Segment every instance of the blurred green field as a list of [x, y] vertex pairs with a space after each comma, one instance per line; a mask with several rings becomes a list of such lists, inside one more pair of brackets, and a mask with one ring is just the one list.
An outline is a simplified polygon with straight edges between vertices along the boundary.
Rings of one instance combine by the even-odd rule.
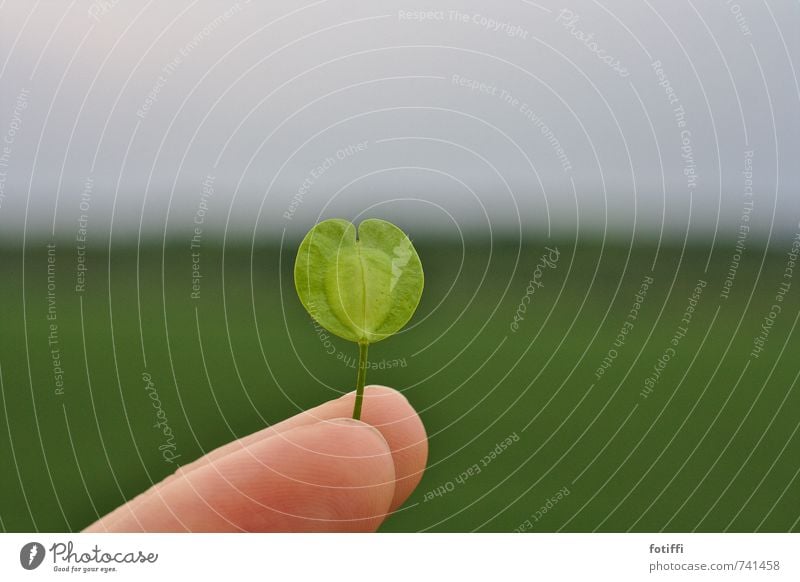
[[[691, 531], [800, 531], [800, 437], [796, 434], [800, 421], [798, 314], [800, 279], [789, 289], [759, 357], [748, 356], [784, 277], [787, 244], [766, 253], [754, 243], [745, 253], [727, 300], [720, 297], [733, 250], [717, 246], [705, 271], [709, 247], [657, 246], [643, 241], [633, 246], [567, 241], [546, 243], [560, 252], [556, 268], [546, 268], [516, 333], [510, 327], [546, 244], [539, 241], [493, 243], [475, 237], [463, 247], [432, 240], [414, 240], [426, 271], [426, 293], [409, 330], [370, 348], [371, 360], [405, 363], [369, 372], [368, 381], [400, 388], [422, 416], [430, 437], [430, 463], [421, 485], [403, 509], [384, 523], [383, 531]], [[200, 258], [200, 298], [192, 299], [192, 256], [187, 243], [135, 247], [91, 248], [84, 292], [75, 292], [77, 256], [73, 243], [64, 240], [55, 249], [55, 321], [48, 319], [48, 253], [43, 242], [22, 251], [8, 247], [0, 253], [2, 413], [0, 417], [0, 526], [7, 531], [76, 531], [176, 469], [158, 451], [162, 441], [142, 374], [149, 373], [173, 432], [179, 463], [188, 462], [212, 448], [353, 389], [355, 346], [340, 340], [322, 341], [295, 296], [291, 276], [294, 248], [260, 247], [203, 245]], [[674, 337], [698, 278], [707, 282], [687, 330], [648, 398], [640, 396], [645, 380]], [[654, 277], [638, 316], [612, 364], [598, 380], [594, 374], [612, 347], [645, 276]], [[64, 380], [63, 394], [56, 394], [49, 326], [55, 322]], [[492, 457], [494, 448], [512, 434], [511, 444]]]

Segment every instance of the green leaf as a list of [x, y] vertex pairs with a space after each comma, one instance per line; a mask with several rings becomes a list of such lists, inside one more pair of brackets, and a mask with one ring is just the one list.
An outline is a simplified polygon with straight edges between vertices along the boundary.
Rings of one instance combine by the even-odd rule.
[[419, 302], [423, 288], [424, 278], [421, 262], [410, 240], [402, 230], [387, 221], [373, 219], [363, 220], [358, 229], [358, 237], [354, 224], [342, 219], [330, 219], [317, 224], [305, 237], [298, 250], [294, 274], [296, 288], [301, 301], [312, 317], [322, 326], [335, 335], [360, 344], [374, 343], [395, 334], [409, 321]]

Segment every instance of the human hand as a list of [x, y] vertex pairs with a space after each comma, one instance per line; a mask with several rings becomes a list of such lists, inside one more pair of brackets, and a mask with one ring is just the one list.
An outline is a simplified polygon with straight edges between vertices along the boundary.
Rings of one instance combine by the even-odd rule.
[[398, 392], [386, 387], [368, 386], [365, 391], [362, 421], [351, 420], [355, 393], [348, 394], [253, 434], [222, 446], [190, 464], [184, 466], [163, 481], [89, 526], [86, 532], [218, 532], [249, 531], [254, 532], [375, 531], [388, 515], [402, 504], [420, 481], [427, 459], [427, 437], [421, 420], [406, 399]]

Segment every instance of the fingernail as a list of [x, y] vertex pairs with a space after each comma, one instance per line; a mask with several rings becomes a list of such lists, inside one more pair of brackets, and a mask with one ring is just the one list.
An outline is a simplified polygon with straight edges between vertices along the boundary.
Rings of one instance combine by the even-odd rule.
[[325, 422], [333, 423], [354, 428], [367, 428], [374, 432], [385, 443], [387, 451], [391, 451], [391, 449], [383, 434], [375, 427], [365, 422], [348, 417], [343, 417], [322, 421]]

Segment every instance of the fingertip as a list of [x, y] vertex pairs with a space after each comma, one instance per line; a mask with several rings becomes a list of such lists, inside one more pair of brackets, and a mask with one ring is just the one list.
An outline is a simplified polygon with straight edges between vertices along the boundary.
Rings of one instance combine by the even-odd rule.
[[390, 510], [395, 488], [395, 469], [391, 450], [382, 434], [371, 425], [348, 418], [336, 418], [295, 428], [253, 445], [241, 453], [223, 459], [225, 466], [218, 468], [221, 474], [230, 474], [240, 470], [243, 477], [237, 489], [240, 500], [232, 509], [232, 518], [245, 531], [375, 531], [383, 521]]
[[282, 482], [287, 488], [284, 495], [272, 498], [277, 510], [289, 517], [286, 531], [374, 531], [383, 521], [390, 511], [396, 484], [395, 465], [390, 445], [380, 431], [367, 423], [346, 417], [339, 417], [296, 428], [280, 434], [269, 442], [284, 441], [282, 446], [273, 446], [253, 451], [255, 457], [264, 457], [274, 464], [285, 460], [288, 468], [283, 474]]
[[390, 446], [395, 466], [396, 479], [395, 494], [390, 511], [396, 510], [409, 497], [420, 481], [426, 466], [428, 454], [427, 434], [421, 419], [407, 398], [400, 392], [390, 387], [379, 385], [370, 385], [365, 387], [361, 420], [377, 428], [383, 435]]

